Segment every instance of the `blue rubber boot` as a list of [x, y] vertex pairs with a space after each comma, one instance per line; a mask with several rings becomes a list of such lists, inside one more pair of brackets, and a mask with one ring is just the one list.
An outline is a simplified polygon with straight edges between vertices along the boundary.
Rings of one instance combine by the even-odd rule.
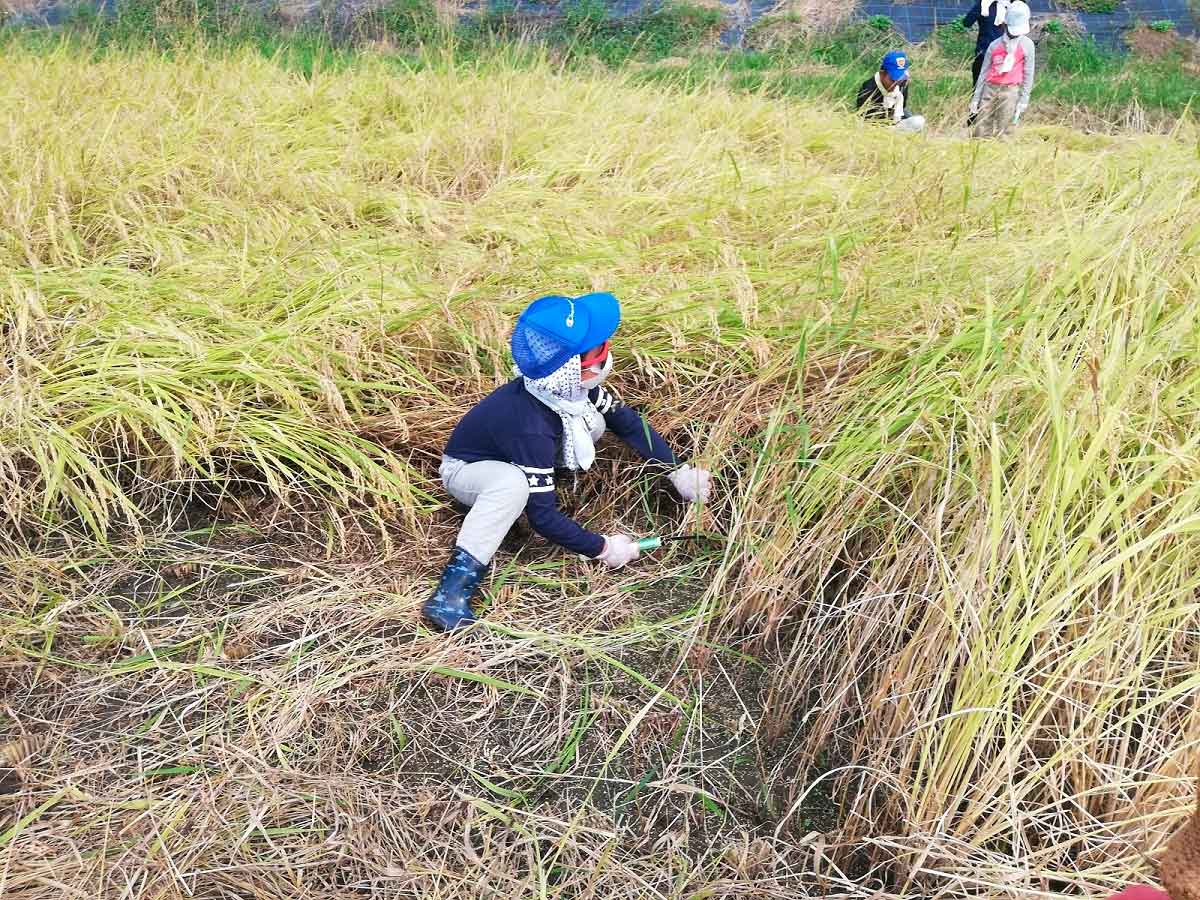
[[468, 626], [476, 621], [470, 602], [487, 568], [486, 564], [480, 562], [464, 549], [456, 546], [442, 575], [436, 591], [424, 605], [422, 609], [423, 616], [428, 623], [441, 630], [448, 631]]

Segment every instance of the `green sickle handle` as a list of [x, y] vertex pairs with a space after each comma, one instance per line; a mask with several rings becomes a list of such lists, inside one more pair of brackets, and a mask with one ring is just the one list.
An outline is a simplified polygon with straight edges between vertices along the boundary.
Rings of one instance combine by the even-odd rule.
[[[637, 539], [636, 544], [640, 552], [650, 552], [661, 548], [667, 542], [686, 541], [715, 540], [725, 542], [725, 538], [719, 535], [681, 535], [679, 536], [654, 536]], [[589, 559], [587, 557], [579, 556], [583, 560]]]

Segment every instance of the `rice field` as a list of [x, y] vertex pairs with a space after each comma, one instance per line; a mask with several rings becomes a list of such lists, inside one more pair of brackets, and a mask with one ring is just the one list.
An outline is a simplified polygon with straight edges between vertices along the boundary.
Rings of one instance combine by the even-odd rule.
[[[498, 55], [462, 63], [447, 55], [409, 71], [376, 54], [307, 77], [256, 53], [104, 53], [8, 45], [0, 89], [0, 541], [0, 896], [15, 897], [1043, 898], [1096, 896], [1155, 871], [1154, 856], [1190, 812], [1197, 759], [1200, 511], [1197, 131], [1188, 119], [1164, 135], [1094, 135], [1038, 124], [1007, 143], [968, 143], [952, 132], [899, 143], [838, 110], [716, 89], [682, 93], [607, 70], [573, 71]], [[446, 638], [417, 623], [459, 521], [435, 480], [443, 443], [459, 414], [510, 375], [507, 334], [519, 309], [541, 293], [611, 290], [624, 302], [613, 387], [718, 477], [715, 501], [689, 512], [619, 446], [603, 445], [596, 467], [561, 499], [596, 531], [720, 535], [723, 540], [681, 543], [614, 574], [520, 534], [502, 548], [487, 584], [483, 627]]]

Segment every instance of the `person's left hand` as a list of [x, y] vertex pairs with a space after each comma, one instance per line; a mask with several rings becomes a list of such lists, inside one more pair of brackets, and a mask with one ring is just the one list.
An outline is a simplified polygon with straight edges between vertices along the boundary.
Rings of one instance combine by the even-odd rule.
[[694, 468], [689, 464], [684, 464], [668, 474], [669, 479], [682, 499], [688, 502], [695, 502], [704, 503], [708, 501], [711, 491], [711, 475], [706, 469]]
[[1012, 124], [1015, 125], [1019, 124], [1020, 119], [1021, 115], [1021, 111], [1019, 110], [1015, 112]]

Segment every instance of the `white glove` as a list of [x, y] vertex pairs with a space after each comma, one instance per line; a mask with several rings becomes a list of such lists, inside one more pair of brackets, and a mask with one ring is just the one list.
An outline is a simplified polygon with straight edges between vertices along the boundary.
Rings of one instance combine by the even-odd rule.
[[636, 541], [627, 535], [610, 535], [605, 537], [605, 543], [604, 550], [597, 558], [608, 567], [612, 569], [618, 569], [639, 557], [640, 550]]
[[979, 111], [979, 105], [972, 103], [970, 106], [968, 111], [970, 115], [974, 116], [978, 115]]
[[1014, 115], [1013, 122], [1013, 126], [1019, 123], [1020, 118], [1022, 114], [1022, 110], [1018, 109]]
[[704, 503], [708, 501], [711, 491], [711, 476], [708, 471], [700, 468], [694, 468], [689, 464], [684, 464], [667, 475], [681, 498], [688, 502], [697, 502]]

